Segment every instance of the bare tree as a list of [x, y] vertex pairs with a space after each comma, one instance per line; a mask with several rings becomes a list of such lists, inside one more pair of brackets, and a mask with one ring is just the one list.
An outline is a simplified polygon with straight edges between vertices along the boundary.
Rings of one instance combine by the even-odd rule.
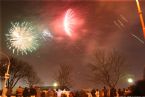
[[4, 80], [4, 75], [6, 71], [6, 68], [5, 68], [8, 63], [8, 60], [9, 59], [5, 58], [5, 56], [1, 56], [0, 54], [0, 76], [1, 80]]
[[103, 50], [97, 50], [95, 54], [95, 58], [94, 62], [89, 65], [89, 67], [91, 71], [91, 78], [92, 78], [91, 80], [96, 83], [100, 83], [104, 85], [106, 85], [111, 88], [111, 87], [115, 87], [120, 79], [123, 75], [124, 68], [125, 58], [118, 52], [114, 50], [112, 51], [113, 52], [107, 53]]
[[[17, 59], [13, 57], [11, 57], [10, 60], [11, 65], [10, 66], [10, 71], [9, 72], [10, 76], [7, 82], [7, 87], [9, 88], [13, 88], [18, 82], [18, 81], [22, 80], [27, 77], [30, 77], [30, 75], [34, 75], [33, 76], [36, 74], [32, 72], [34, 72], [32, 68], [32, 66], [25, 62]], [[0, 74], [1, 78], [3, 78], [6, 71], [7, 66], [4, 64], [0, 64]]]
[[24, 78], [24, 82], [30, 87], [37, 84], [41, 82], [41, 81], [36, 72], [35, 73], [32, 67], [30, 72], [29, 70], [29, 75], [28, 75]]
[[59, 65], [59, 69], [57, 74], [56, 81], [58, 82], [59, 86], [73, 87], [72, 86], [72, 67], [70, 65], [66, 65], [62, 64], [63, 65]]

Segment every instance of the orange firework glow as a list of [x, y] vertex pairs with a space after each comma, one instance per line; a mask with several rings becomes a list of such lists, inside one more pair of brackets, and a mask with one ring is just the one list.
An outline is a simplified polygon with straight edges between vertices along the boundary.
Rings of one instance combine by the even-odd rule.
[[144, 39], [145, 37], [145, 28], [144, 21], [142, 13], [139, 2], [140, 1], [136, 0], [138, 11], [141, 23], [143, 32], [144, 34]]

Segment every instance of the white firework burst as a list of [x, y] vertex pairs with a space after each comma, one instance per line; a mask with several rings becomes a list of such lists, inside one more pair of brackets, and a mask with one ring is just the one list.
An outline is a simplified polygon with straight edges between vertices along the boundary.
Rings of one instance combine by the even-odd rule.
[[64, 29], [68, 36], [71, 36], [73, 31], [73, 29], [75, 22], [75, 14], [73, 10], [72, 9], [68, 9], [65, 14], [64, 21]]
[[36, 50], [39, 45], [38, 42], [38, 35], [36, 32], [35, 34], [34, 27], [32, 27], [31, 23], [27, 22], [21, 22], [23, 23], [15, 22], [17, 23], [12, 23], [11, 22], [12, 26], [10, 29], [8, 34], [6, 34], [7, 42], [9, 49], [12, 49], [13, 53], [17, 52], [17, 54], [21, 53], [22, 55], [24, 54], [28, 54], [28, 52], [32, 52]]
[[51, 32], [47, 29], [44, 29], [42, 33], [42, 38], [45, 40], [54, 38], [53, 37], [53, 36]]

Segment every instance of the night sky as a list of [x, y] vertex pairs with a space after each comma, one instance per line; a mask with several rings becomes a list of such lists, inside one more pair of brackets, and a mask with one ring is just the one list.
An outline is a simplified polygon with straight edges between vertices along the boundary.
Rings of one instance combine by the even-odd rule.
[[[74, 85], [75, 88], [85, 88], [92, 87], [92, 85], [87, 79], [86, 75], [89, 71], [87, 66], [91, 59], [96, 48], [97, 49], [104, 49], [108, 51], [115, 49], [124, 54], [126, 58], [126, 66], [128, 69], [128, 74], [133, 75], [136, 80], [141, 79], [143, 74], [143, 68], [145, 64], [145, 51], [145, 45], [131, 35], [133, 34], [137, 36], [144, 41], [143, 33], [142, 32], [139, 18], [138, 14], [135, 0], [90, 0], [29, 0], [1, 0], [1, 6], [0, 4], [1, 14], [0, 12], [1, 18], [1, 30], [2, 41], [1, 39], [2, 47], [3, 51], [12, 55], [11, 51], [7, 49], [5, 38], [5, 34], [8, 32], [12, 22], [25, 21], [32, 21], [38, 26], [42, 28], [47, 28], [52, 33], [54, 37], [41, 42], [40, 48], [36, 51], [27, 55], [15, 55], [15, 57], [19, 58], [33, 65], [34, 68], [42, 80], [44, 84], [48, 84], [51, 85], [54, 81], [54, 77], [56, 74], [59, 64], [68, 64], [73, 66], [74, 71], [73, 75]], [[69, 8], [73, 9], [78, 19], [79, 26], [75, 28], [74, 34], [75, 32], [75, 37], [71, 38], [61, 33], [65, 33], [61, 28], [61, 22], [65, 12]], [[145, 2], [142, 0], [140, 2], [144, 17], [145, 17]], [[121, 27], [116, 25], [120, 20], [123, 25]], [[128, 85], [124, 81], [121, 85], [122, 86]]]

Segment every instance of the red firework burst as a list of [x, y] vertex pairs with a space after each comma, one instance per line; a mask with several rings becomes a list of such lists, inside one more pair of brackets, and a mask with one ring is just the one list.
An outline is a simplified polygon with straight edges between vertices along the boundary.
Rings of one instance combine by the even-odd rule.
[[75, 24], [75, 14], [73, 10], [72, 9], [68, 9], [65, 14], [64, 21], [64, 29], [66, 33], [68, 36], [72, 36], [73, 30], [73, 28]]

